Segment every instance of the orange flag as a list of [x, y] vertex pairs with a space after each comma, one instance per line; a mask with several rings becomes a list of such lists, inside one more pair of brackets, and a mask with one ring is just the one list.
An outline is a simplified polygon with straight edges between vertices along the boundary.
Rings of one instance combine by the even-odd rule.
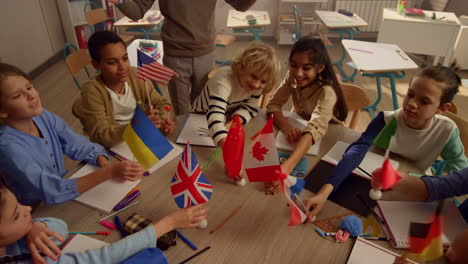
[[395, 184], [402, 178], [398, 173], [393, 167], [391, 164], [389, 159], [387, 158], [384, 162], [382, 166], [381, 173], [381, 179], [382, 189], [385, 190], [390, 188]]

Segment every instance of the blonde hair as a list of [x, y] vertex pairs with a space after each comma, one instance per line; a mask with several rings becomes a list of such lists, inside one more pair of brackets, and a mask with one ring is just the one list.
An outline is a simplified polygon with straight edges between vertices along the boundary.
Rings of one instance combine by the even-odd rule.
[[241, 55], [235, 58], [232, 63], [232, 68], [234, 73], [238, 75], [242, 73], [255, 73], [261, 75], [267, 74], [268, 78], [267, 83], [265, 88], [263, 89], [262, 94], [267, 94], [275, 87], [277, 83], [280, 70], [280, 64], [278, 59], [273, 49], [265, 44], [254, 42], [248, 48], [243, 51]]

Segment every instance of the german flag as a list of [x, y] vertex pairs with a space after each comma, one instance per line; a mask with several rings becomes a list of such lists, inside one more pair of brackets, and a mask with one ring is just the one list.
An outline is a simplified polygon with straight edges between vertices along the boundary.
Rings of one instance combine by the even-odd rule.
[[432, 223], [420, 223], [410, 222], [410, 235], [409, 239], [410, 245], [410, 251], [414, 254], [411, 254], [410, 258], [416, 261], [429, 261], [434, 260], [443, 256], [442, 231], [442, 219], [441, 214], [443, 207], [443, 201], [441, 201], [438, 206], [436, 210], [434, 218]]

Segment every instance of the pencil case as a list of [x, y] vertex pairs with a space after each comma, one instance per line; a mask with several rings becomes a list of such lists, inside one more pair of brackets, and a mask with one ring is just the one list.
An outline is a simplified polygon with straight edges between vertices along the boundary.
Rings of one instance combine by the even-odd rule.
[[[128, 234], [132, 234], [142, 230], [151, 224], [152, 224], [152, 221], [141, 216], [136, 213], [134, 213], [125, 221], [124, 225], [125, 229]], [[157, 239], [157, 248], [158, 248], [164, 251], [168, 249], [171, 246], [176, 246], [177, 234], [174, 229], [163, 236]]]

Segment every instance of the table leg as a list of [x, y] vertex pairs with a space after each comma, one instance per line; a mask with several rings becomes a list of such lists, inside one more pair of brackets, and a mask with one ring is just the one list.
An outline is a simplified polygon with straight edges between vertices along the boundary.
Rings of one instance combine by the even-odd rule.
[[369, 75], [362, 74], [364, 75], [362, 76], [374, 77], [376, 78], [377, 96], [376, 100], [370, 105], [364, 108], [364, 110], [367, 110], [373, 119], [374, 117], [375, 119], [375, 112], [377, 109], [377, 107], [381, 100], [382, 95], [381, 86], [381, 82], [380, 77]]
[[[354, 81], [354, 77], [355, 77], [358, 71], [355, 68], [352, 74], [348, 76], [345, 72], [343, 68], [343, 63], [346, 57], [346, 51], [343, 45], [342, 47], [342, 51], [340, 59], [338, 61], [331, 63], [336, 66], [342, 76], [342, 81], [345, 82], [350, 81]], [[348, 39], [354, 39], [354, 35], [360, 33], [360, 31], [359, 30], [355, 30], [348, 28], [345, 28], [341, 29], [334, 29], [329, 31], [330, 33], [334, 33], [339, 34], [340, 40], [346, 39], [346, 34], [348, 37]]]
[[253, 34], [254, 40], [260, 41], [261, 39], [260, 33], [266, 32], [264, 28], [259, 28], [247, 27], [249, 28], [245, 28], [233, 29], [235, 33], [249, 33]]

